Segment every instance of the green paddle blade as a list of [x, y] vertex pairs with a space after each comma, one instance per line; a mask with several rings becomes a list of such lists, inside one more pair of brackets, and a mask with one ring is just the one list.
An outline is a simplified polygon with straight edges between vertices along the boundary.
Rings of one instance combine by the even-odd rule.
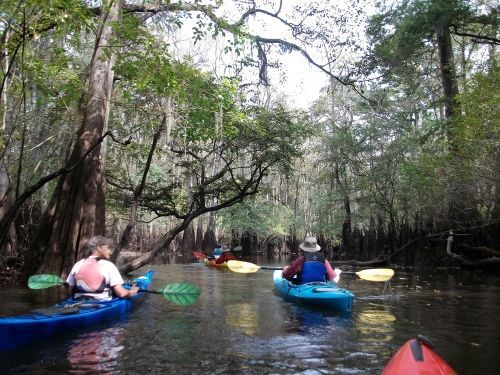
[[31, 289], [44, 289], [52, 287], [58, 285], [63, 285], [64, 281], [60, 277], [56, 275], [46, 274], [41, 274], [37, 275], [33, 275], [29, 277], [28, 282], [28, 287]]
[[197, 300], [200, 294], [200, 289], [194, 285], [182, 283], [173, 283], [165, 286], [163, 289], [157, 290], [158, 293], [162, 294], [164, 298], [176, 304], [183, 306], [188, 306], [194, 304]]

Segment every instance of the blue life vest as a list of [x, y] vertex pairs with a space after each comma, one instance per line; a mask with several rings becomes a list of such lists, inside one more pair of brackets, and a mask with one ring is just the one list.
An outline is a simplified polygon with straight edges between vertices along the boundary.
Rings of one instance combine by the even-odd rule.
[[308, 253], [307, 251], [304, 255], [305, 260], [302, 268], [301, 277], [301, 283], [316, 282], [322, 282], [326, 280], [325, 275], [326, 274], [325, 259], [323, 253], [318, 251], [319, 252]]
[[220, 247], [215, 247], [215, 248], [212, 255], [214, 256], [218, 256], [222, 255], [222, 248]]

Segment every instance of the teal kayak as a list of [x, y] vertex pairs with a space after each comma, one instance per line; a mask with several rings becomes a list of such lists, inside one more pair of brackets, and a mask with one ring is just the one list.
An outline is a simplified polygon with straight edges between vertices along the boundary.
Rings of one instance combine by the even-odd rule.
[[351, 312], [354, 296], [349, 290], [338, 287], [337, 285], [329, 282], [314, 282], [302, 284], [294, 284], [281, 276], [282, 270], [275, 270], [273, 274], [273, 283], [278, 294], [286, 300], [292, 302], [296, 303], [313, 305], [328, 308], [346, 312]]
[[[29, 343], [46, 339], [61, 333], [78, 329], [107, 321], [117, 321], [126, 317], [128, 312], [133, 309], [146, 293], [140, 293], [130, 298], [114, 298], [109, 301], [80, 301], [72, 299], [65, 300], [51, 307], [43, 309], [37, 309], [25, 314], [12, 317], [0, 317], [0, 351], [8, 350]], [[134, 280], [141, 290], [147, 290], [152, 280], [154, 271], [150, 271]]]

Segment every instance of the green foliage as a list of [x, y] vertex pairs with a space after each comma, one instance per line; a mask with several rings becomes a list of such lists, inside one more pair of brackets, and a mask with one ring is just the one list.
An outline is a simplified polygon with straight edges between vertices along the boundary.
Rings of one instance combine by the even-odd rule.
[[497, 152], [500, 139], [500, 104], [500, 68], [494, 65], [489, 72], [475, 74], [470, 81], [470, 85], [464, 94], [463, 93], [459, 98], [464, 113], [459, 117], [455, 136], [459, 141], [461, 150], [466, 150], [469, 156], [477, 156], [480, 154], [491, 154]]
[[[21, 192], [34, 181], [61, 166], [68, 156], [68, 148], [72, 143], [77, 128], [81, 120], [78, 116], [78, 103], [83, 96], [88, 59], [85, 55], [89, 32], [94, 30], [95, 22], [86, 5], [80, 1], [31, 1], [15, 2], [7, 0], [2, 2], [0, 24], [3, 34], [0, 44], [2, 55], [7, 57], [8, 64], [1, 63], [3, 68], [8, 67], [8, 72], [3, 69], [0, 73], [2, 96], [1, 111], [5, 110], [6, 132], [10, 134], [7, 146], [7, 158], [11, 161], [20, 160], [23, 164], [11, 163], [9, 173], [13, 181], [19, 181], [19, 186], [15, 187]], [[45, 202], [56, 181], [52, 181], [36, 193]], [[8, 108], [3, 108], [6, 102]]]
[[38, 92], [37, 98], [39, 106], [44, 106], [55, 107], [55, 110], [61, 111], [75, 104], [81, 96], [84, 85], [80, 75], [81, 69], [80, 62], [69, 54], [64, 47], [59, 47], [56, 45], [51, 45], [44, 51], [42, 56], [38, 51], [26, 51], [25, 55], [26, 59], [23, 67], [25, 76], [31, 87]]
[[236, 132], [235, 128], [238, 126], [238, 122], [245, 117], [236, 106], [236, 101], [238, 97], [236, 93], [236, 84], [227, 79], [217, 80], [198, 70], [185, 65], [182, 70], [183, 78], [181, 95], [179, 97], [179, 109], [181, 117], [180, 126], [173, 132], [173, 136], [183, 140], [184, 143], [197, 142], [203, 142], [220, 137], [233, 137]]
[[495, 64], [488, 72], [475, 74], [470, 81], [467, 91], [459, 97], [462, 108], [462, 112], [457, 120], [457, 124], [454, 129], [454, 136], [457, 147], [455, 155], [459, 162], [452, 164], [455, 178], [463, 184], [472, 185], [477, 193], [478, 209], [484, 219], [489, 219], [494, 206], [491, 202], [494, 202], [498, 195], [498, 181], [500, 177], [498, 173], [500, 142], [500, 109], [498, 104], [500, 100], [500, 70]]
[[435, 45], [436, 29], [438, 24], [443, 25], [444, 29], [452, 26], [461, 27], [466, 24], [472, 22], [475, 16], [466, 0], [437, 0], [433, 1], [423, 0], [414, 0], [400, 3], [400, 5], [372, 17], [367, 31], [372, 47], [372, 53], [370, 59], [373, 67], [391, 70], [393, 74], [413, 74], [412, 70], [418, 69], [418, 64], [422, 57], [430, 57]]
[[[269, 110], [259, 107], [246, 108], [238, 104], [243, 101], [238, 92], [238, 81], [222, 78], [216, 79], [212, 76], [191, 65], [189, 61], [174, 61], [157, 47], [129, 49], [120, 56], [115, 68], [117, 79], [116, 91], [120, 98], [120, 107], [113, 111], [109, 127], [124, 138], [134, 134], [131, 138], [134, 142], [125, 148], [112, 148], [107, 167], [108, 180], [120, 189], [109, 189], [108, 202], [118, 213], [122, 210], [123, 202], [130, 202], [135, 190], [140, 183], [150, 148], [152, 135], [158, 130], [166, 111], [175, 119], [169, 130], [169, 144], [156, 149], [141, 202], [146, 211], [154, 210], [157, 215], [183, 215], [193, 208], [193, 200], [204, 205], [212, 199], [229, 199], [241, 193], [242, 187], [254, 185], [256, 176], [278, 169], [282, 174], [290, 173], [293, 159], [300, 154], [300, 147], [308, 126], [304, 115], [281, 106]], [[114, 117], [114, 113], [125, 114], [127, 121], [121, 116]], [[193, 186], [189, 188], [185, 183], [188, 179]], [[176, 153], [168, 152], [171, 146]], [[123, 176], [123, 167], [128, 172]]]
[[292, 225], [293, 213], [288, 207], [259, 199], [260, 200], [249, 200], [226, 209], [221, 210], [218, 215], [220, 227], [227, 233], [231, 233], [235, 232], [241, 234], [247, 232], [253, 233], [263, 238], [274, 236], [280, 236], [289, 234], [289, 230]]
[[292, 172], [291, 168], [293, 164], [293, 160], [301, 156], [301, 148], [305, 139], [309, 136], [312, 127], [305, 114], [298, 111], [290, 110], [278, 103], [275, 107], [268, 109], [256, 106], [249, 108], [249, 117], [253, 120], [244, 124], [245, 127], [242, 132], [250, 147], [250, 151], [259, 159], [263, 161], [272, 162], [282, 175], [288, 175]]
[[314, 185], [310, 193], [311, 199], [311, 209], [314, 214], [314, 219], [307, 223], [301, 224], [310, 231], [314, 233], [320, 233], [335, 241], [338, 239], [342, 230], [342, 226], [345, 215], [345, 213], [342, 208], [343, 198], [343, 191], [327, 189], [325, 185], [319, 183]]

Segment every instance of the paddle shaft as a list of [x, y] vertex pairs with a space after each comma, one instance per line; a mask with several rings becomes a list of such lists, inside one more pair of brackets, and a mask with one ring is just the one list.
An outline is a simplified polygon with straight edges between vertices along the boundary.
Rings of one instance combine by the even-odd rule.
[[[283, 268], [281, 267], [263, 266], [260, 266], [260, 269], [275, 270], [283, 270]], [[354, 275], [357, 273], [353, 271], [342, 271], [342, 274], [350, 274]]]
[[154, 294], [163, 294], [163, 292], [155, 290], [145, 290], [141, 289], [137, 292], [153, 293]]

